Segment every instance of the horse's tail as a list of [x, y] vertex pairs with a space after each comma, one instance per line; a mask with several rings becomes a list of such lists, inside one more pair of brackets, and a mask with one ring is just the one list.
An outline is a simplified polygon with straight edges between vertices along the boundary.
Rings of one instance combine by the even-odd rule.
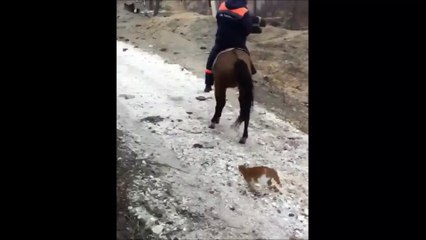
[[237, 122], [241, 122], [249, 119], [251, 108], [253, 104], [254, 97], [253, 90], [253, 84], [252, 77], [247, 64], [241, 59], [240, 60], [237, 56], [237, 60], [234, 65], [235, 72], [237, 80], [239, 87], [240, 108], [240, 117]]

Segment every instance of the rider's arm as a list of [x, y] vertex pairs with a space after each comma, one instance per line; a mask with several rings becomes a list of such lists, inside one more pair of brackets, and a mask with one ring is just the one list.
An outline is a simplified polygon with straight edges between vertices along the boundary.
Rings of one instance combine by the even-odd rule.
[[243, 24], [246, 35], [249, 35], [251, 33], [252, 29], [252, 20], [251, 16], [248, 11], [243, 17], [242, 20], [242, 24]]

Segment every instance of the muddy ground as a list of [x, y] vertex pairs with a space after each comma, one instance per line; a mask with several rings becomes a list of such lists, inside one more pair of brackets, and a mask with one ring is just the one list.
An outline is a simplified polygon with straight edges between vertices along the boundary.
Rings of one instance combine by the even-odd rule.
[[133, 183], [134, 179], [132, 179], [134, 175], [133, 172], [139, 169], [135, 168], [137, 155], [129, 148], [124, 144], [126, 136], [121, 130], [117, 130], [117, 198], [117, 240], [140, 239], [145, 239], [147, 234], [142, 231], [144, 228], [145, 223], [141, 220], [137, 219], [135, 215], [128, 212], [129, 202], [127, 197], [129, 189], [129, 185]]
[[[250, 35], [247, 44], [258, 72], [254, 77], [255, 83], [255, 100], [285, 119], [304, 132], [308, 134], [308, 31], [294, 31], [268, 25], [263, 29], [263, 33]], [[117, 39], [130, 43], [142, 49], [151, 51], [174, 63], [178, 63], [204, 80], [204, 68], [208, 54], [214, 42], [214, 37], [216, 30], [216, 21], [211, 15], [202, 15], [184, 10], [174, 1], [163, 1], [163, 6], [165, 10], [155, 17], [143, 14], [133, 14], [123, 9], [124, 1], [117, 1]], [[200, 79], [200, 89], [204, 88], [204, 81]]]
[[[117, 214], [117, 240], [139, 240], [158, 239], [158, 235], [155, 234], [150, 227], [146, 226], [146, 220], [142, 218], [138, 218], [133, 212], [129, 211], [132, 207], [129, 197], [130, 193], [135, 187], [135, 183], [140, 179], [149, 179], [146, 184], [142, 187], [145, 191], [148, 188], [154, 189], [154, 184], [152, 180], [154, 180], [162, 175], [162, 168], [170, 166], [164, 164], [162, 165], [152, 161], [154, 156], [150, 155], [143, 157], [137, 157], [144, 154], [144, 152], [141, 148], [139, 153], [135, 153], [128, 145], [138, 141], [129, 134], [123, 131], [117, 129]], [[146, 201], [142, 201], [140, 207], [142, 207], [151, 215], [161, 218], [163, 213], [159, 208], [152, 207], [150, 203]], [[169, 186], [164, 186], [165, 191], [169, 196], [171, 191]]]

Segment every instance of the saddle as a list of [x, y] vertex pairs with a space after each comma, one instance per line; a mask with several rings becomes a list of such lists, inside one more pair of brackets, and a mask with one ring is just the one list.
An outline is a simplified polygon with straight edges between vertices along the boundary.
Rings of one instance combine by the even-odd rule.
[[[219, 56], [224, 53], [234, 50], [234, 49], [239, 50], [240, 50], [246, 53], [250, 56], [250, 52], [246, 49], [242, 48], [229, 48], [224, 50], [223, 50], [218, 53], [212, 65], [212, 69], [213, 68]], [[250, 59], [251, 66], [251, 70], [252, 74], [253, 75], [257, 73], [257, 71], [254, 67], [252, 60]]]
[[224, 53], [234, 50], [234, 49], [243, 51], [243, 52], [248, 53], [246, 54], [250, 56], [249, 50], [248, 52], [247, 49], [241, 48], [227, 48], [227, 49], [220, 51], [217, 55], [213, 62], [212, 66], [214, 66], [216, 62], [218, 57], [223, 53]]

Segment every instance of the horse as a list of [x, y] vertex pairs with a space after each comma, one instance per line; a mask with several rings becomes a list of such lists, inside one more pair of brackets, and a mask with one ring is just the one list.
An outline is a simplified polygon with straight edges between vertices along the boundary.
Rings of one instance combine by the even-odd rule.
[[238, 117], [232, 125], [233, 128], [238, 128], [243, 121], [244, 123], [244, 130], [243, 135], [239, 142], [241, 144], [245, 144], [248, 137], [248, 127], [250, 118], [251, 108], [253, 105], [254, 94], [253, 93], [253, 84], [251, 67], [251, 60], [248, 52], [243, 49], [235, 48], [231, 48], [220, 52], [214, 61], [212, 69], [214, 81], [214, 91], [216, 103], [215, 112], [210, 123], [209, 128], [214, 129], [215, 125], [219, 123], [222, 111], [225, 105], [226, 99], [226, 92], [227, 88], [234, 88], [238, 86], [239, 91], [239, 95], [238, 99], [240, 104], [240, 112]]

